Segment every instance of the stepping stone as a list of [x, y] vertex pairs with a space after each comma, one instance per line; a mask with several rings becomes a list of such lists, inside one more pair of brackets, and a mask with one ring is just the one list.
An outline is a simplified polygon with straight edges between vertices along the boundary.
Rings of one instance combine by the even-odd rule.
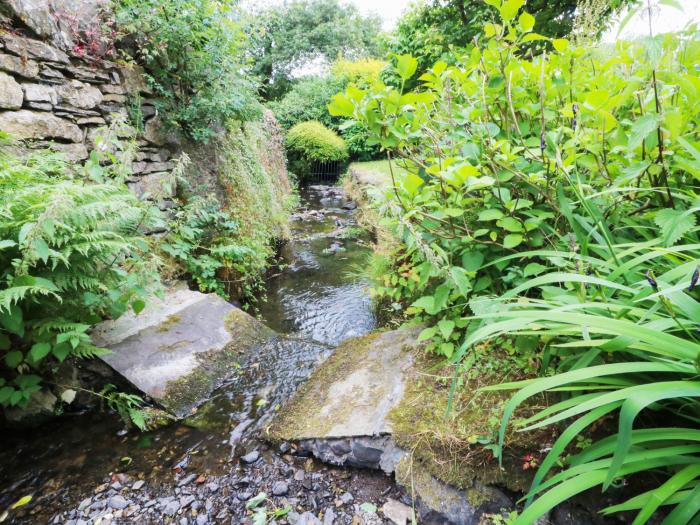
[[176, 417], [181, 418], [191, 414], [194, 409], [208, 399], [214, 390], [232, 377], [242, 357], [276, 336], [274, 331], [218, 296], [191, 291], [181, 284], [168, 290], [163, 299], [154, 298], [138, 316], [131, 312], [115, 320], [101, 323], [92, 334], [94, 344], [112, 351], [100, 358], [108, 365]]

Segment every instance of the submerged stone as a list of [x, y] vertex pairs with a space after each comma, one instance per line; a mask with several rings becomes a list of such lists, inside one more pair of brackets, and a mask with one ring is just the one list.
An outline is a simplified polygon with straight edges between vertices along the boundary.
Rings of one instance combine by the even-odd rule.
[[275, 333], [254, 318], [215, 295], [191, 291], [182, 286], [171, 288], [162, 300], [154, 299], [140, 315], [127, 314], [117, 320], [101, 323], [93, 334], [94, 344], [110, 349], [111, 353], [101, 357], [107, 364], [176, 417], [185, 417], [209, 398], [212, 392], [234, 376], [241, 358], [264, 342], [275, 337]]

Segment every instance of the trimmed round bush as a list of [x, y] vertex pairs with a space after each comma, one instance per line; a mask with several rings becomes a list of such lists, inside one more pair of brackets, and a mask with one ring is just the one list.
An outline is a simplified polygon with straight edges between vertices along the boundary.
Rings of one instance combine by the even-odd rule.
[[288, 131], [286, 138], [286, 144], [291, 171], [301, 178], [312, 169], [314, 164], [322, 162], [329, 162], [336, 161], [345, 163], [348, 159], [348, 150], [345, 141], [335, 132], [317, 121], [309, 121], [297, 124]]

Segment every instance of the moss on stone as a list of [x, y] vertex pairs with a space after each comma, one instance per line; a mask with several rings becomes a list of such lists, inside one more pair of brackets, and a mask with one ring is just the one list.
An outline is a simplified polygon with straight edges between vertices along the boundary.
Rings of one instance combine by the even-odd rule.
[[[328, 398], [330, 388], [334, 382], [348, 375], [367, 356], [372, 343], [382, 334], [374, 333], [367, 336], [349, 339], [338, 347], [335, 351], [312, 375], [298, 390], [294, 396], [284, 407], [267, 432], [268, 438], [274, 441], [282, 441], [300, 439], [307, 437], [305, 433], [311, 429], [320, 434], [329, 431], [332, 423], [319, 417], [319, 410]], [[346, 403], [347, 410], [352, 411], [353, 407], [351, 402]]]
[[[448, 412], [448, 405], [454, 369], [439, 359], [421, 353], [415, 356], [415, 364], [402, 401], [389, 414], [394, 438], [398, 445], [412, 452], [413, 458], [426, 472], [448, 484], [464, 489], [472, 488], [475, 481], [487, 485], [500, 485], [515, 491], [525, 490], [530, 484], [533, 472], [522, 470], [522, 456], [527, 453], [537, 453], [551, 437], [549, 430], [519, 433], [508, 430], [504, 455], [504, 469], [500, 468], [491, 451], [485, 448], [486, 443], [495, 441], [502, 410], [512, 392], [476, 392], [479, 387], [500, 382], [499, 378], [482, 378], [478, 381], [468, 381], [457, 389], [454, 396], [452, 410]], [[526, 407], [518, 412], [515, 417], [529, 414], [533, 407]]]
[[161, 333], [169, 331], [173, 326], [181, 321], [181, 317], [175, 314], [174, 314], [167, 317], [165, 321], [164, 321], [158, 326], [157, 331]]
[[181, 415], [182, 408], [186, 407], [190, 410], [199, 404], [202, 399], [206, 399], [225, 380], [232, 379], [232, 372], [237, 371], [242, 357], [245, 353], [252, 351], [265, 341], [276, 336], [275, 332], [240, 309], [232, 309], [225, 319], [223, 323], [231, 335], [231, 341], [221, 350], [216, 349], [196, 354], [198, 364], [190, 374], [173, 381], [168, 382], [165, 394], [161, 402], [165, 408]]

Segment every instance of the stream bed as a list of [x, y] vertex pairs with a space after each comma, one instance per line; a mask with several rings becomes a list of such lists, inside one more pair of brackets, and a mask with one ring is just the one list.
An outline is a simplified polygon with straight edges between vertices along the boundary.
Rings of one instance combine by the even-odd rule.
[[[377, 324], [360, 270], [371, 250], [367, 242], [354, 238], [353, 205], [338, 187], [312, 186], [301, 189], [301, 205], [292, 222], [292, 240], [283, 248], [283, 266], [269, 279], [267, 292], [259, 304], [260, 319], [283, 336], [265, 345], [253, 360], [241, 363], [241, 372], [235, 381], [216, 392], [212, 399], [187, 420], [149, 433], [127, 431], [116, 416], [95, 413], [65, 415], [38, 429], [3, 437], [0, 453], [0, 522], [23, 524], [56, 523], [75, 525], [118, 523], [176, 523], [182, 525], [220, 523], [253, 523], [247, 503], [264, 491], [269, 498], [257, 506], [267, 508], [269, 523], [370, 525], [386, 522], [373, 511], [389, 497], [409, 502], [405, 494], [380, 472], [331, 467], [299, 454], [287, 443], [274, 450], [258, 437], [278, 409], [342, 340], [371, 332]], [[32, 495], [31, 503], [2, 515], [17, 499]]]

